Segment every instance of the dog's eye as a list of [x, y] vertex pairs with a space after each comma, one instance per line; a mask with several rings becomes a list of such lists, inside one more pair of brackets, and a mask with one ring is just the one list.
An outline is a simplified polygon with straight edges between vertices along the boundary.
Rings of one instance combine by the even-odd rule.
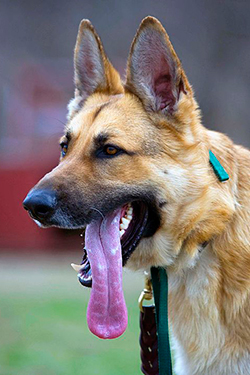
[[116, 154], [117, 154], [118, 150], [119, 151], [116, 147], [112, 146], [107, 146], [104, 148], [104, 152], [106, 152], [106, 154], [112, 156]]
[[98, 150], [96, 156], [100, 158], [110, 158], [118, 155], [123, 152], [123, 150], [116, 146], [111, 145], [107, 145]]
[[61, 154], [63, 158], [65, 155], [66, 155], [68, 147], [68, 144], [64, 142], [63, 142], [60, 144], [61, 148]]

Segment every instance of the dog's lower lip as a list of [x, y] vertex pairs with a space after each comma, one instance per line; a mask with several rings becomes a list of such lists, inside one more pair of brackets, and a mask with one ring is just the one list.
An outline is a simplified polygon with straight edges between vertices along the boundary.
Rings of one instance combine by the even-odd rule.
[[81, 266], [79, 273], [78, 271], [78, 279], [81, 284], [86, 287], [91, 287], [92, 285], [92, 273], [91, 268], [87, 255], [86, 249], [84, 247], [84, 252], [81, 264], [82, 268]]

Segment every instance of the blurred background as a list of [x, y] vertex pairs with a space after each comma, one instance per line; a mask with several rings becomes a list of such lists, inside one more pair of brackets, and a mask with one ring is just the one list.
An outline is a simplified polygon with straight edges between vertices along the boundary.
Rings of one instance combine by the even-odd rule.
[[21, 375], [38, 374], [139, 374], [138, 324], [137, 297], [143, 284], [142, 275], [133, 275], [126, 271], [124, 284], [130, 319], [128, 329], [121, 339], [109, 342], [98, 340], [89, 333], [86, 324], [86, 308], [89, 292], [79, 286], [76, 277], [69, 265], [72, 261], [78, 262], [81, 258], [81, 239], [77, 233], [53, 229], [41, 230], [35, 225], [22, 208], [22, 201], [29, 189], [48, 171], [57, 164], [59, 156], [58, 140], [64, 127], [67, 104], [73, 94], [73, 51], [79, 23], [82, 18], [89, 18], [100, 35], [109, 58], [123, 77], [131, 41], [142, 18], [148, 15], [156, 16], [166, 28], [195, 92], [203, 114], [203, 122], [208, 128], [226, 132], [235, 142], [250, 147], [249, 109], [250, 97], [250, 0], [167, 0], [163, 1], [143, 0], [104, 0], [44, 1], [30, 0], [0, 0], [0, 265], [0, 375], [15, 374]]

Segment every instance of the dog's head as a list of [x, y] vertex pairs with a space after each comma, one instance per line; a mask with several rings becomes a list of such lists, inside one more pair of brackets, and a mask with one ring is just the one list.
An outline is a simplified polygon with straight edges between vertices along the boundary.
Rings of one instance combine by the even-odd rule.
[[75, 49], [75, 96], [69, 104], [68, 122], [61, 143], [61, 157], [59, 165], [42, 179], [29, 193], [24, 202], [24, 206], [35, 221], [44, 227], [53, 226], [70, 229], [83, 228], [94, 221], [104, 218], [118, 210], [121, 219], [120, 230], [123, 258], [124, 264], [129, 259], [128, 264], [135, 268], [142, 268], [154, 265], [171, 265], [183, 250], [190, 258], [198, 253], [199, 246], [210, 239], [223, 228], [233, 209], [232, 200], [222, 198], [216, 187], [217, 181], [209, 165], [208, 143], [206, 141], [207, 133], [200, 123], [200, 113], [191, 88], [178, 58], [163, 27], [156, 18], [148, 17], [142, 21], [133, 42], [128, 60], [126, 83], [122, 83], [119, 75], [107, 58], [100, 40], [90, 22], [85, 20], [81, 22]]

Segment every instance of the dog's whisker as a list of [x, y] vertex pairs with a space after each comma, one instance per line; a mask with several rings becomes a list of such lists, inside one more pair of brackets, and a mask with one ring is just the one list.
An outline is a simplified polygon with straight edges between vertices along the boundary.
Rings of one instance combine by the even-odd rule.
[[104, 214], [99, 210], [93, 207], [92, 207], [89, 209], [97, 211], [101, 216], [104, 220]]

